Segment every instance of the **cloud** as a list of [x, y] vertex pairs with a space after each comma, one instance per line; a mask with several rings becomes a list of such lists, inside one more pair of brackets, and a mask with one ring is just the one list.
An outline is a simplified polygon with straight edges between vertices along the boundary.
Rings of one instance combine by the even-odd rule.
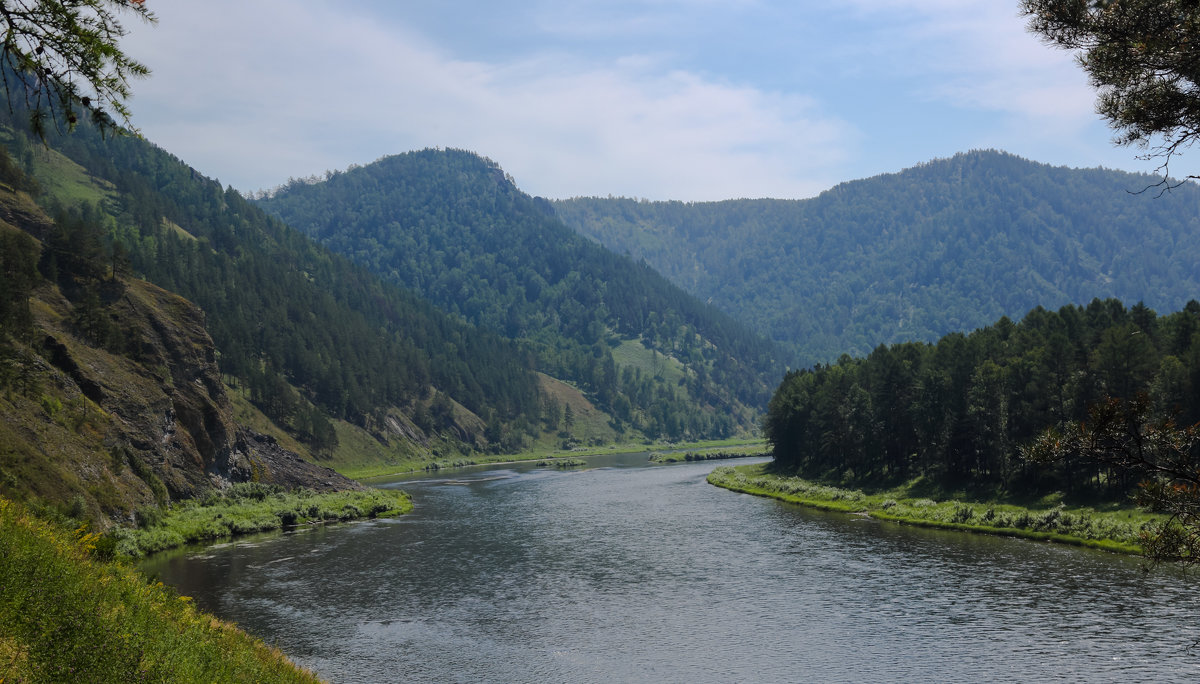
[[982, 0], [848, 0], [844, 3], [690, 0], [540, 0], [509, 9], [471, 0], [429, 4], [311, 0], [214, 0], [201, 3], [159, 3], [160, 26], [135, 30], [126, 47], [155, 71], [151, 80], [135, 84], [134, 117], [146, 136], [221, 181], [247, 191], [413, 149], [436, 146], [468, 148], [498, 161], [527, 192], [554, 197], [613, 194], [661, 199], [719, 199], [743, 196], [806, 197], [845, 179], [879, 173], [969, 148], [997, 147], [1052, 163], [1119, 163], [1133, 154], [1111, 151], [1107, 132], [1092, 110], [1094, 95], [1069, 54], [1048, 48], [1026, 32], [1014, 4]]
[[1003, 112], [1016, 116], [1084, 128], [1094, 121], [1093, 93], [1071, 54], [1049, 48], [1027, 31], [1015, 3], [998, 3], [991, 0], [848, 0], [860, 17], [887, 28], [886, 43], [892, 53], [906, 55], [895, 67], [922, 76], [922, 84], [913, 94], [960, 108]]
[[469, 148], [500, 162], [528, 192], [556, 197], [587, 194], [616, 194], [683, 199], [713, 199], [731, 196], [807, 196], [838, 180], [822, 170], [843, 160], [855, 133], [845, 122], [821, 113], [814, 100], [720, 81], [681, 69], [665, 71], [657, 56], [632, 54], [610, 63], [596, 63], [568, 54], [536, 54], [505, 62], [459, 61], [402, 26], [386, 26], [337, 5], [266, 0], [249, 4], [222, 1], [161, 6], [159, 27], [134, 34], [128, 50], [153, 67], [152, 80], [137, 84], [133, 109], [145, 135], [209, 174], [242, 189], [269, 187], [287, 180], [420, 147], [441, 146]]

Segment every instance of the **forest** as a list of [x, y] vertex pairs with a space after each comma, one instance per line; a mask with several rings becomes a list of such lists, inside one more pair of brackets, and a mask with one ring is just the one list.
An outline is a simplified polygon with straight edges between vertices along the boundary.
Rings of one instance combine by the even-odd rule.
[[778, 466], [807, 476], [835, 480], [849, 484], [896, 483], [920, 476], [947, 488], [966, 486], [979, 493], [1028, 495], [1058, 491], [1084, 498], [1124, 501], [1138, 481], [1137, 472], [1109, 467], [1100, 461], [1068, 458], [1045, 462], [1022, 458], [1022, 451], [1048, 430], [1088, 420], [1090, 409], [1109, 399], [1146, 402], [1147, 420], [1190, 425], [1200, 420], [1200, 306], [1194, 299], [1181, 310], [1164, 316], [1140, 303], [1128, 308], [1117, 299], [1096, 300], [1085, 306], [1067, 305], [1055, 312], [1037, 306], [1016, 323], [1006, 317], [968, 334], [952, 333], [933, 343], [912, 342], [879, 346], [866, 357], [842, 356], [837, 362], [788, 373], [770, 403], [764, 427]]
[[[470, 449], [478, 442], [492, 449], [517, 448], [545, 409], [528, 356], [506, 339], [445, 314], [426, 301], [327, 251], [213, 179], [205, 178], [174, 157], [142, 139], [130, 136], [103, 136], [83, 122], [70, 134], [49, 133], [46, 146], [22, 131], [25, 124], [19, 111], [7, 111], [8, 143], [16, 178], [35, 176], [37, 171], [57, 185], [41, 194], [41, 202], [56, 220], [40, 238], [45, 245], [37, 272], [15, 271], [4, 278], [30, 288], [41, 277], [60, 284], [79, 309], [80, 321], [90, 321], [98, 344], [120, 346], [119, 331], [105, 329], [103, 290], [93, 286], [104, 272], [136, 275], [199, 303], [219, 352], [220, 367], [266, 415], [307, 442], [316, 455], [326, 454], [338, 444], [330, 417], [377, 429], [388, 408], [397, 407], [417, 417], [429, 433], [442, 432], [453, 420], [452, 403], [458, 403], [487, 422], [486, 434], [465, 436]], [[5, 251], [19, 256], [31, 248], [21, 237]]]
[[[783, 368], [785, 352], [727, 314], [683, 291], [649, 267], [583, 239], [558, 219], [549, 203], [523, 194], [496, 163], [464, 150], [426, 150], [388, 157], [324, 177], [292, 181], [258, 200], [258, 204], [298, 229], [392, 282], [420, 293], [442, 309], [511, 340], [529, 353], [540, 371], [575, 383], [615, 418], [618, 428], [631, 427], [652, 438], [685, 439], [725, 437], [752, 426]], [[682, 364], [685, 370], [677, 380], [618, 361], [614, 348], [631, 340]]]
[[986, 326], [1005, 315], [1015, 319], [1036, 306], [1053, 307], [1110, 297], [1176, 311], [1200, 291], [1200, 188], [1188, 183], [1162, 194], [1158, 178], [1109, 170], [1054, 167], [995, 151], [974, 151], [928, 162], [896, 173], [843, 183], [806, 200], [749, 199], [698, 203], [640, 201], [617, 198], [580, 198], [553, 202], [556, 212], [569, 225], [617, 252], [642, 259], [688, 291], [734, 315], [791, 350], [793, 368], [833, 362], [843, 353], [864, 356], [878, 345], [914, 341], [933, 342], [945, 334]]

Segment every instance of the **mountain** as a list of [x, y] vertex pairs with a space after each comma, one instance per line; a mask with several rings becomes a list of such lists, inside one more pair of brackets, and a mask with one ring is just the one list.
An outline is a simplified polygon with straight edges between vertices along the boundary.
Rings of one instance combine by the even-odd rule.
[[800, 365], [828, 362], [845, 353], [863, 355], [879, 344], [913, 340], [932, 341], [947, 333], [984, 326], [1004, 315], [1016, 317], [1037, 306], [1053, 307], [1111, 297], [1177, 311], [1200, 289], [1200, 189], [1190, 182], [1160, 194], [1156, 178], [1101, 169], [1082, 170], [1048, 166], [996, 151], [977, 151], [937, 160], [897, 173], [844, 183], [808, 200], [740, 200], [706, 203], [650, 202], [625, 199], [580, 198], [553, 202], [556, 214], [581, 233], [616, 251], [645, 261], [697, 297], [709, 301], [794, 350]]
[[[83, 122], [70, 135], [49, 134], [45, 145], [22, 132], [23, 114], [5, 110], [7, 127], [0, 135], [18, 165], [42, 187], [38, 200], [59, 225], [85, 227], [97, 234], [92, 247], [126, 276], [139, 277], [200, 306], [206, 332], [212, 336], [219, 373], [240, 416], [295, 451], [341, 469], [359, 469], [389, 463], [400, 465], [436, 459], [454, 460], [476, 453], [513, 451], [543, 431], [547, 380], [534, 371], [525, 351], [501, 337], [448, 315], [415, 294], [385, 282], [263, 212], [232, 189], [226, 189], [145, 140], [127, 136], [103, 138]], [[79, 247], [64, 244], [63, 255]]]
[[137, 511], [195, 496], [233, 482], [255, 481], [322, 490], [362, 487], [331, 470], [306, 462], [265, 436], [238, 423], [216, 363], [216, 349], [205, 329], [205, 316], [193, 303], [147, 282], [112, 273], [110, 260], [102, 254], [100, 231], [91, 225], [53, 222], [20, 188], [22, 177], [5, 155], [0, 160], [0, 284], [7, 301], [0, 311], [0, 495], [70, 512], [77, 519], [133, 521]]
[[258, 204], [287, 223], [392, 282], [415, 291], [468, 322], [515, 341], [535, 359], [538, 370], [572, 383], [612, 416], [616, 432], [633, 429], [649, 437], [670, 439], [722, 437], [752, 428], [782, 368], [782, 351], [721, 312], [695, 299], [648, 267], [585, 240], [557, 219], [550, 204], [522, 193], [496, 163], [462, 150], [427, 150], [388, 157], [323, 178], [292, 182], [259, 200]]

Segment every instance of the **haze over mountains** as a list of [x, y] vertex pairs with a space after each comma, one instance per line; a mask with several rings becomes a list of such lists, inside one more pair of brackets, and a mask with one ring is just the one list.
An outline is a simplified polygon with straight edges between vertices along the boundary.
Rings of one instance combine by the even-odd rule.
[[[22, 499], [50, 490], [72, 432], [30, 432], [46, 415], [79, 422], [97, 456], [82, 481], [52, 498], [62, 506], [79, 493], [84, 509], [126, 519], [157, 481], [156, 503], [196, 494], [225, 479], [280, 479], [296, 454], [342, 470], [458, 462], [485, 454], [630, 442], [752, 435], [783, 365], [784, 352], [711, 306], [706, 306], [646, 267], [592, 244], [555, 219], [548, 205], [520, 193], [497, 165], [468, 153], [432, 151], [400, 156], [405, 185], [391, 193], [384, 178], [374, 194], [353, 192], [371, 206], [394, 200], [388, 215], [411, 217], [420, 230], [361, 247], [373, 269], [385, 258], [408, 255], [378, 276], [333, 253], [152, 144], [132, 137], [102, 137], [85, 123], [69, 135], [50, 134], [47, 147], [21, 131], [22, 111], [8, 112], [3, 141], [12, 156], [7, 191], [16, 207], [33, 193], [52, 218], [5, 212], [13, 234], [32, 238], [5, 244], [2, 265], [13, 273], [0, 348], [0, 389], [9, 396], [0, 430], [0, 492]], [[176, 347], [196, 350], [164, 364], [148, 342], [198, 319], [204, 330]], [[158, 296], [150, 314], [128, 314], [128, 293], [141, 291], [140, 278], [188, 299]], [[163, 392], [149, 413], [122, 399], [156, 378]], [[196, 461], [163, 456], [158, 434], [182, 434]], [[181, 378], [203, 378], [212, 401], [196, 410]], [[132, 471], [139, 499], [107, 493]], [[331, 179], [328, 186], [372, 176], [372, 168]], [[344, 218], [335, 224], [369, 235], [369, 228]], [[411, 282], [394, 277], [408, 267]]]
[[[6, 144], [19, 168], [35, 177], [54, 224], [9, 220], [58, 262], [42, 262], [30, 283], [31, 301], [50, 301], [70, 325], [39, 319], [8, 342], [6, 388], [18, 387], [23, 368], [88, 378], [83, 348], [92, 345], [136, 365], [149, 356], [136, 342], [154, 337], [111, 298], [88, 299], [71, 267], [100, 283], [96, 263], [108, 261], [110, 281], [140, 277], [198, 304], [232, 405], [211, 388], [227, 434], [237, 434], [231, 411], [297, 453], [342, 468], [468, 458], [472, 455], [638, 440], [684, 440], [753, 434], [783, 369], [865, 352], [883, 342], [933, 339], [946, 332], [976, 328], [1034, 308], [1111, 296], [1173, 311], [1197, 292], [1199, 194], [1190, 184], [1163, 195], [1132, 194], [1155, 179], [1108, 171], [1053, 168], [997, 152], [972, 152], [894, 174], [845, 184], [805, 201], [751, 200], [693, 204], [607, 199], [548, 201], [522, 193], [497, 163], [461, 150], [423, 150], [287, 186], [255, 204], [141, 139], [100, 137], [85, 125], [43, 148], [19, 131], [20, 112], [10, 114]], [[156, 453], [112, 432], [93, 436], [121, 463], [142, 463], [168, 484], [173, 474]], [[74, 341], [70, 364], [40, 346], [29, 329]], [[7, 415], [29, 424], [43, 408], [32, 393]], [[9, 448], [27, 460], [36, 449], [8, 432]], [[246, 451], [234, 439], [205, 458]], [[83, 401], [79, 388], [46, 401]], [[210, 440], [200, 419], [192, 441]], [[570, 229], [568, 223], [609, 246], [599, 246]], [[78, 263], [70, 256], [81, 244], [89, 256]], [[195, 484], [170, 490], [171, 497], [202, 487]], [[149, 368], [141, 377], [165, 377], [161, 369]], [[118, 393], [136, 381], [114, 381]]]
[[[649, 268], [584, 239], [555, 217], [549, 204], [522, 193], [496, 163], [465, 151], [429, 149], [390, 157], [313, 182], [294, 182], [259, 202], [261, 206], [333, 250], [355, 260], [388, 281], [420, 293], [442, 309], [519, 343], [533, 355], [539, 370], [575, 384], [616, 419], [612, 425], [619, 433], [628, 425], [652, 438], [723, 437], [751, 426], [783, 368], [784, 352], [716, 308], [702, 303]], [[652, 367], [658, 357], [676, 369]]]
[[1039, 304], [1048, 308], [1112, 297], [1162, 310], [1178, 310], [1200, 290], [1200, 189], [1190, 182], [1163, 194], [1153, 186], [1160, 179], [1108, 170], [1053, 167], [994, 151], [976, 151], [934, 161], [896, 173], [843, 183], [809, 200], [737, 200], [707, 203], [651, 202], [617, 198], [580, 198], [553, 202], [561, 219], [611, 249], [645, 261], [691, 293], [731, 313], [794, 351], [796, 365], [833, 361], [841, 354], [862, 355], [881, 343], [934, 340], [944, 334], [987, 326], [1001, 316], [1019, 317]]

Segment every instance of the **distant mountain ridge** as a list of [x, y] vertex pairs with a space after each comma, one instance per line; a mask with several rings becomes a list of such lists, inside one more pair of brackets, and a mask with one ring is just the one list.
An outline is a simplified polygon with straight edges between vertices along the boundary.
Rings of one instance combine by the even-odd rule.
[[736, 200], [706, 203], [650, 202], [626, 199], [580, 198], [552, 202], [558, 216], [583, 234], [617, 251], [643, 260], [681, 286], [794, 349], [798, 365], [832, 361], [844, 353], [863, 355], [879, 344], [914, 340], [931, 341], [949, 332], [979, 328], [1004, 315], [1018, 317], [1036, 306], [1052, 307], [1110, 297], [1175, 311], [1200, 291], [1200, 189], [1190, 182], [1161, 195], [1155, 190], [1137, 193], [1157, 183], [1157, 178], [1102, 169], [1071, 169], [1040, 164], [998, 151], [976, 151], [936, 160], [896, 173], [843, 183], [809, 200]]

